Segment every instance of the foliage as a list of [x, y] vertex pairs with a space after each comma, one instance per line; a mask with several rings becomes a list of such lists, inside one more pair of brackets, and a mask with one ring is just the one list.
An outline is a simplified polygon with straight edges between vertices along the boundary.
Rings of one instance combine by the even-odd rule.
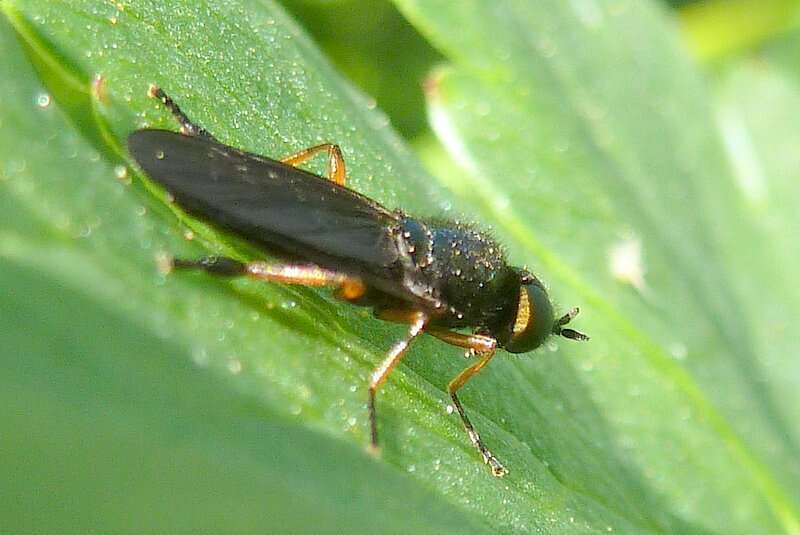
[[[744, 60], [723, 68], [712, 89], [686, 55], [666, 14], [648, 3], [396, 0], [399, 9], [444, 59], [426, 83], [429, 118], [444, 150], [423, 136], [416, 141], [435, 178], [426, 173], [380, 111], [339, 75], [293, 21], [273, 2], [97, 2], [18, 0], [2, 3], [0, 86], [0, 247], [2, 310], [0, 469], [13, 494], [0, 508], [14, 531], [427, 532], [800, 532], [798, 340], [792, 328], [800, 318], [797, 188], [797, 80], [776, 51], [766, 71]], [[580, 304], [579, 328], [593, 335], [590, 344], [559, 343], [532, 355], [500, 357], [464, 391], [465, 404], [485, 437], [512, 472], [502, 480], [492, 479], [447, 408], [446, 383], [465, 363], [457, 350], [425, 339], [391, 377], [378, 401], [384, 452], [379, 462], [367, 455], [366, 377], [402, 329], [373, 321], [367, 311], [341, 305], [324, 292], [193, 275], [162, 276], [155, 261], [163, 252], [191, 256], [207, 250], [253, 254], [242, 244], [176, 212], [146, 179], [135, 174], [123, 145], [128, 132], [144, 125], [176, 127], [167, 113], [145, 95], [150, 82], [160, 83], [198, 121], [226, 143], [275, 156], [328, 140], [343, 145], [352, 187], [387, 204], [420, 215], [464, 215], [491, 226], [515, 263], [527, 264], [547, 282], [560, 308]]]

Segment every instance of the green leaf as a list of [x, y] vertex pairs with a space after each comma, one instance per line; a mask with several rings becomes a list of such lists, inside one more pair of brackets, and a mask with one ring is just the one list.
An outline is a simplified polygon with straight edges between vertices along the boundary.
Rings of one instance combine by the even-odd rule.
[[[799, 251], [778, 246], [779, 214], [766, 230], [733, 176], [715, 126], [712, 101], [696, 68], [688, 62], [662, 14], [645, 3], [527, 2], [395, 0], [400, 8], [452, 63], [436, 72], [429, 84], [429, 114], [435, 131], [463, 172], [439, 173], [492, 222], [518, 259], [539, 267], [560, 302], [584, 306], [580, 323], [594, 338], [582, 348], [564, 347], [562, 366], [574, 368], [589, 407], [568, 407], [568, 418], [577, 421], [574, 432], [565, 434], [565, 416], [537, 401], [535, 409], [550, 416], [536, 426], [544, 444], [534, 452], [560, 474], [562, 482], [655, 529], [679, 532], [704, 529], [741, 532], [799, 531], [800, 465], [796, 462], [800, 437], [796, 416], [798, 376], [797, 339], [793, 331], [799, 302], [783, 260]], [[556, 399], [575, 399], [574, 385], [560, 381], [550, 364], [547, 381]], [[608, 437], [595, 455], [580, 454], [580, 444], [598, 444], [597, 435]], [[618, 459], [620, 470], [608, 467], [609, 459]], [[784, 184], [796, 195], [798, 182]]]
[[757, 45], [797, 27], [800, 4], [797, 0], [707, 0], [683, 6], [680, 10], [679, 14], [687, 45], [696, 57], [703, 60], [715, 60]]
[[[443, 468], [479, 465], [456, 422], [446, 416], [441, 392], [407, 369], [397, 374], [380, 400], [386, 463], [376, 463], [366, 452], [366, 378], [399, 328], [374, 329], [365, 312], [333, 304], [318, 292], [238, 282], [230, 284], [200, 276], [162, 277], [155, 268], [158, 253], [200, 254], [203, 248], [182, 238], [186, 231], [158, 196], [151, 195], [122, 159], [126, 133], [146, 123], [175, 127], [167, 113], [146, 95], [149, 81], [158, 81], [222, 139], [273, 155], [331, 138], [341, 140], [358, 188], [395, 205], [428, 188], [421, 172], [381, 117], [339, 79], [277, 8], [209, 8], [196, 18], [192, 2], [166, 10], [160, 3], [128, 5], [121, 11], [110, 5], [41, 2], [2, 6], [29, 55], [25, 57], [9, 24], [2, 23], [0, 142], [2, 317], [0, 472], [7, 483], [2, 509], [4, 529], [15, 532], [360, 532], [445, 532], [455, 525], [480, 534], [486, 523], [420, 481], [449, 443], [460, 446]], [[106, 98], [92, 97], [92, 79], [97, 72], [104, 77]], [[409, 178], [388, 189], [379, 178], [396, 173]], [[211, 39], [201, 38], [205, 24], [218, 28]], [[420, 471], [409, 477], [405, 466], [415, 462]]]
[[[1, 510], [13, 531], [424, 532], [766, 532], [798, 530], [797, 348], [791, 329], [800, 309], [790, 274], [776, 266], [786, 255], [736, 184], [714, 127], [709, 96], [659, 13], [633, 2], [595, 8], [588, 2], [397, 2], [452, 63], [432, 80], [429, 106], [436, 131], [463, 166], [430, 178], [367, 100], [347, 85], [272, 1], [249, 5], [220, 1], [107, 3], [39, 0], [1, 4], [28, 56], [23, 55], [7, 25], [1, 26], [0, 95], [0, 258], [4, 295], [0, 390], [6, 409], [0, 415], [0, 473], [15, 483]], [[170, 92], [190, 115], [228, 144], [276, 156], [326, 140], [342, 144], [352, 187], [388, 205], [421, 215], [470, 213], [508, 243], [511, 258], [540, 272], [558, 303], [583, 307], [578, 326], [594, 338], [585, 345], [567, 343], [528, 356], [499, 358], [464, 390], [464, 401], [482, 434], [512, 471], [503, 481], [490, 476], [447, 407], [445, 385], [466, 364], [455, 349], [424, 339], [390, 377], [378, 400], [383, 450], [381, 463], [367, 456], [366, 379], [402, 328], [376, 323], [366, 311], [336, 303], [327, 293], [189, 274], [164, 277], [155, 270], [158, 254], [198, 255], [209, 250], [249, 254], [243, 245], [167, 208], [161, 193], [131, 171], [123, 145], [128, 132], [144, 125], [176, 128], [168, 114], [145, 94], [154, 81]], [[608, 273], [609, 250], [640, 242], [644, 256], [628, 255], [627, 265], [646, 267], [641, 281], [633, 271]]]
[[407, 139], [411, 139], [428, 130], [424, 109], [424, 96], [420, 87], [431, 65], [443, 59], [414, 29], [396, 9], [390, 0], [370, 0], [367, 8], [362, 0], [282, 0], [282, 4], [300, 23], [341, 73], [372, 97], [380, 108], [391, 117], [392, 126]]

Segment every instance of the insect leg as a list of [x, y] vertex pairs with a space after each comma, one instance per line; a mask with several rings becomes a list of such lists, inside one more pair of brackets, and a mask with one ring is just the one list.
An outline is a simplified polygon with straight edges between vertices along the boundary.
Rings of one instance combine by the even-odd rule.
[[368, 407], [371, 432], [371, 446], [373, 450], [377, 451], [378, 446], [377, 423], [375, 400], [378, 389], [386, 379], [393, 369], [405, 354], [411, 342], [422, 333], [428, 321], [428, 317], [423, 313], [419, 312], [415, 312], [406, 337], [399, 341], [390, 349], [382, 363], [373, 371], [369, 385], [369, 394]]
[[467, 415], [457, 395], [457, 391], [484, 367], [485, 367], [495, 354], [497, 344], [496, 340], [490, 337], [481, 335], [470, 335], [444, 330], [428, 330], [430, 334], [450, 344], [469, 349], [480, 357], [479, 361], [465, 369], [448, 384], [448, 391], [463, 423], [465, 429], [471, 441], [481, 454], [485, 463], [490, 467], [494, 476], [501, 477], [507, 474], [507, 470], [485, 445]]
[[345, 162], [340, 148], [337, 144], [326, 143], [305, 149], [281, 159], [281, 162], [292, 166], [296, 166], [306, 161], [317, 154], [322, 151], [327, 151], [328, 155], [328, 170], [327, 168], [328, 179], [339, 185], [344, 186], [346, 179], [346, 171]]
[[198, 136], [210, 140], [217, 141], [209, 132], [202, 127], [192, 122], [189, 118], [172, 99], [159, 87], [154, 84], [151, 84], [148, 91], [148, 95], [159, 100], [176, 119], [181, 126], [181, 133], [188, 136]]
[[258, 280], [308, 286], [337, 286], [336, 297], [347, 300], [355, 300], [363, 296], [366, 290], [366, 285], [359, 278], [337, 272], [324, 269], [314, 265], [290, 264], [273, 264], [265, 262], [256, 262], [244, 263], [226, 257], [208, 256], [195, 260], [171, 259], [166, 267], [166, 272], [175, 269], [199, 269], [215, 275], [232, 277], [237, 276], [247, 276]]

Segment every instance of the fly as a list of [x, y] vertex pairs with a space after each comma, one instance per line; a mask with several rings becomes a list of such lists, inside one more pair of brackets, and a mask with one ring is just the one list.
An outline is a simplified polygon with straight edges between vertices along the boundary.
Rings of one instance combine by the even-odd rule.
[[[224, 277], [244, 276], [264, 281], [334, 288], [335, 297], [355, 305], [371, 307], [376, 318], [407, 325], [406, 335], [394, 344], [370, 377], [368, 403], [372, 449], [378, 449], [378, 432], [375, 403], [378, 390], [409, 349], [410, 344], [424, 333], [465, 350], [477, 360], [449, 382], [448, 390], [471, 442], [496, 477], [506, 475], [506, 468], [485, 445], [465, 411], [456, 393], [493, 358], [498, 348], [518, 354], [536, 349], [552, 334], [575, 340], [588, 340], [587, 336], [566, 326], [578, 313], [577, 307], [556, 319], [545, 287], [531, 272], [508, 265], [500, 247], [491, 237], [469, 225], [441, 220], [414, 218], [398, 210], [392, 211], [345, 186], [345, 163], [339, 146], [328, 143], [312, 147], [279, 160], [245, 152], [219, 142], [209, 132], [189, 119], [163, 90], [151, 85], [150, 95], [160, 100], [180, 124], [181, 133], [155, 129], [140, 129], [128, 137], [129, 150], [138, 164], [152, 179], [161, 184], [184, 210], [242, 238], [269, 254], [281, 258], [280, 262], [255, 261], [245, 263], [229, 258], [210, 256], [197, 259], [172, 259], [173, 269], [196, 269]], [[327, 179], [301, 169], [296, 166], [323, 152], [328, 158]]]

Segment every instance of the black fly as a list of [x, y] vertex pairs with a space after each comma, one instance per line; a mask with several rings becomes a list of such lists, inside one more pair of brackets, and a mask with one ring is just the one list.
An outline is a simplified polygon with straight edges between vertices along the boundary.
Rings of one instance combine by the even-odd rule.
[[[177, 269], [199, 269], [215, 275], [242, 276], [280, 283], [335, 287], [335, 296], [352, 304], [371, 307], [377, 318], [409, 325], [406, 335], [396, 343], [370, 377], [368, 401], [372, 446], [377, 449], [376, 392], [416, 338], [424, 332], [466, 350], [478, 360], [449, 382], [449, 392], [470, 439], [496, 477], [508, 472], [484, 444], [463, 409], [456, 392], [488, 363], [499, 347], [513, 353], [531, 352], [553, 334], [576, 340], [588, 340], [583, 333], [564, 327], [579, 313], [577, 308], [556, 320], [544, 285], [529, 271], [507, 265], [500, 247], [489, 236], [469, 226], [446, 221], [413, 218], [398, 210], [392, 211], [345, 186], [345, 165], [339, 146], [329, 143], [306, 149], [279, 161], [226, 146], [191, 121], [161, 89], [152, 86], [149, 94], [160, 100], [179, 121], [182, 133], [151, 129], [138, 130], [128, 138], [129, 151], [148, 175], [165, 187], [183, 209], [245, 239], [284, 261], [280, 263], [261, 261], [242, 263], [229, 258], [207, 257], [195, 260], [174, 259], [171, 266]], [[295, 167], [322, 151], [328, 155], [328, 178], [324, 178]]]

